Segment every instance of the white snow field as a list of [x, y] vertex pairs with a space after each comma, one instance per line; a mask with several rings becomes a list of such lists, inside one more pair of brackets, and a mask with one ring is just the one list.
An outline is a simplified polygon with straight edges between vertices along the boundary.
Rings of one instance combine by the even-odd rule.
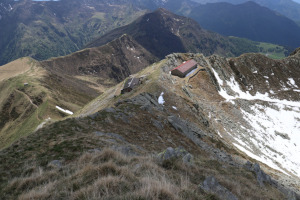
[[[257, 93], [253, 96], [248, 91], [244, 92], [240, 89], [239, 85], [232, 76], [229, 82], [222, 80], [216, 71], [212, 68], [211, 68], [220, 86], [219, 94], [227, 101], [234, 103], [234, 100], [241, 99], [249, 101], [249, 108], [245, 110], [241, 109], [244, 119], [248, 124], [250, 128], [247, 129], [243, 127], [243, 131], [237, 132], [229, 132], [229, 135], [232, 136], [235, 141], [234, 146], [254, 159], [266, 164], [270, 167], [286, 174], [295, 175], [300, 177], [300, 102], [289, 101], [270, 98], [267, 93], [265, 94]], [[298, 88], [293, 79], [289, 79], [288, 86]], [[225, 91], [229, 88], [235, 92], [235, 95], [230, 95]]]

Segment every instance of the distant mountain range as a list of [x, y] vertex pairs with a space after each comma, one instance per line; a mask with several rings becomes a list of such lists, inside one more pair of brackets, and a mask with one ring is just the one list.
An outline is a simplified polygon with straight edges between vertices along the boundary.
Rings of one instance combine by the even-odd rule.
[[189, 15], [189, 16], [197, 21], [203, 28], [220, 33], [224, 35], [242, 37], [256, 41], [260, 41], [278, 44], [288, 46], [295, 48], [300, 45], [300, 27], [293, 21], [265, 7], [263, 7], [253, 2], [246, 2], [246, 3], [235, 5], [227, 3], [211, 3], [199, 6], [194, 8]]
[[85, 48], [95, 47], [103, 45], [119, 37], [124, 34], [128, 34], [129, 35], [151, 53], [158, 58], [163, 58], [167, 55], [173, 52], [200, 52], [206, 55], [218, 54], [225, 56], [233, 56], [248, 52], [260, 52], [259, 44], [248, 40], [233, 37], [229, 38], [213, 32], [211, 32], [201, 28], [194, 20], [174, 14], [162, 8], [154, 12], [146, 14], [128, 25], [113, 30], [89, 43]]
[[270, 9], [278, 12], [287, 17], [296, 21], [300, 21], [300, 4], [295, 2], [296, 1], [288, 0], [193, 0], [196, 2], [204, 4], [208, 3], [212, 3], [227, 2], [233, 4], [239, 4], [251, 1], [255, 2], [260, 5], [266, 7]]
[[[111, 1], [105, 0], [100, 1], [94, 0], [85, 0], [39, 1], [24, 0], [20, 1], [6, 0], [1, 2], [0, 7], [0, 66], [21, 57], [28, 56], [38, 60], [44, 60], [52, 57], [63, 56], [71, 53], [83, 48], [86, 44], [98, 37], [103, 35], [114, 29], [130, 23], [147, 12], [146, 10], [154, 10], [160, 7], [165, 8], [179, 14], [194, 18], [198, 22], [202, 23], [201, 19], [208, 19], [200, 26], [213, 30], [213, 26], [221, 27], [223, 30], [214, 29], [223, 35], [228, 33], [222, 31], [232, 28], [215, 20], [216, 16], [227, 18], [218, 12], [214, 13], [214, 16], [210, 16], [209, 10], [199, 14], [199, 9], [207, 9], [198, 3], [188, 0], [132, 0], [128, 1], [122, 0]], [[155, 54], [162, 54], [157, 57], [176, 51], [202, 52], [206, 55], [214, 53], [227, 56], [236, 55], [247, 52], [259, 52], [257, 45], [247, 40], [232, 38], [228, 38], [206, 31], [190, 20], [185, 20], [189, 22], [185, 25], [180, 25], [181, 32], [186, 35], [179, 35], [180, 39], [170, 30], [160, 33], [156, 33], [154, 29], [150, 29], [146, 27], [147, 21], [139, 21], [139, 32], [131, 30], [131, 34], [135, 40], [144, 45], [148, 42], [134, 37], [144, 37], [150, 39], [156, 39], [171, 36], [171, 40], [175, 39], [176, 43], [170, 43], [164, 48], [155, 48]], [[258, 12], [266, 10], [262, 9], [256, 9], [258, 18], [250, 18], [245, 21], [240, 20], [241, 16], [232, 9], [228, 9], [223, 12], [232, 12], [233, 18], [232, 23], [245, 23], [250, 24], [255, 22], [250, 20], [259, 20], [262, 24], [263, 28], [252, 25], [246, 29], [247, 34], [239, 34], [245, 32], [237, 25], [233, 24], [232, 32], [227, 35], [246, 37], [254, 40], [271, 42], [294, 47], [298, 45], [298, 29], [286, 19], [282, 21], [282, 17], [277, 16], [274, 12], [270, 14], [271, 18], [267, 20], [261, 19], [267, 16]], [[119, 38], [127, 27], [117, 30]], [[149, 51], [156, 42], [148, 41]], [[154, 28], [163, 28], [158, 23], [155, 27], [153, 23]], [[196, 28], [193, 31], [187, 24]], [[145, 23], [145, 27], [141, 28], [141, 23]], [[131, 25], [131, 29], [134, 29], [136, 25]], [[252, 7], [248, 8], [245, 3], [246, 10]], [[172, 27], [167, 24], [166, 27]], [[268, 10], [267, 13], [273, 12]], [[284, 23], [284, 27], [280, 22]]]

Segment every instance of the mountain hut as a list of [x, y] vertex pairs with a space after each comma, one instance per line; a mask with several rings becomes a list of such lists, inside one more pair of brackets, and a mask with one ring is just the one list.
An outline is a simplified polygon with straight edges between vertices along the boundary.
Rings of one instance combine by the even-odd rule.
[[172, 70], [171, 69], [171, 74], [179, 77], [184, 78], [188, 73], [197, 68], [197, 62], [195, 60], [191, 59], [191, 60], [185, 62], [180, 65]]

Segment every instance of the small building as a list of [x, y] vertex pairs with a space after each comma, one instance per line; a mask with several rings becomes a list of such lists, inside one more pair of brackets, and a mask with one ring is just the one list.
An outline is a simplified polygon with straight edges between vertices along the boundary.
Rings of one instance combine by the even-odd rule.
[[121, 94], [125, 94], [124, 93], [132, 91], [134, 87], [137, 87], [135, 86], [139, 85], [139, 78], [130, 78], [128, 79], [127, 79], [122, 90], [121, 89]]
[[171, 74], [179, 77], [184, 78], [188, 73], [197, 68], [197, 62], [195, 60], [191, 59], [191, 60], [185, 62], [180, 65], [172, 70], [171, 69]]

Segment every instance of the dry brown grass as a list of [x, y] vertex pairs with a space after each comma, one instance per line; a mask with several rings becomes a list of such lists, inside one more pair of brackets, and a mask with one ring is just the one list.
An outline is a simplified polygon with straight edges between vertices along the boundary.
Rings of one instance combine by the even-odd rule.
[[49, 167], [44, 170], [37, 166], [26, 166], [24, 176], [16, 178], [10, 181], [5, 190], [9, 194], [23, 200], [28, 199], [57, 199], [64, 196], [68, 199], [161, 199], [181, 199], [179, 193], [190, 188], [190, 183], [187, 177], [184, 178], [179, 176], [178, 180], [173, 179], [166, 171], [163, 167], [158, 164], [154, 158], [146, 156], [126, 156], [120, 153], [110, 149], [105, 149], [100, 152], [90, 153], [85, 153], [75, 161], [61, 168]]
[[[111, 149], [105, 149], [100, 152], [89, 153], [85, 153], [74, 161], [61, 167], [46, 167], [44, 170], [37, 166], [27, 165], [24, 176], [15, 178], [9, 182], [5, 189], [6, 194], [10, 194], [10, 199], [18, 199], [22, 200], [33, 199], [87, 199], [91, 200], [102, 199], [139, 200], [143, 199], [162, 200], [190, 199], [188, 200], [205, 199], [217, 199], [214, 195], [208, 194], [198, 188], [207, 175], [213, 175], [223, 186], [227, 188], [239, 197], [243, 197], [243, 199], [259, 199], [271, 196], [274, 200], [283, 197], [275, 190], [267, 186], [265, 189], [260, 189], [253, 174], [245, 172], [243, 169], [235, 170], [228, 168], [218, 171], [217, 163], [213, 164], [204, 159], [200, 159], [195, 158], [195, 165], [187, 167], [181, 162], [174, 162], [175, 167], [169, 168], [164, 168], [162, 164], [154, 157], [148, 156], [126, 156]], [[273, 194], [268, 194], [269, 189]]]
[[31, 64], [29, 64], [30, 59], [28, 58], [21, 58], [19, 59], [14, 61], [7, 64], [3, 66], [0, 66], [0, 81], [8, 79], [16, 76], [20, 74], [22, 74], [31, 69]]
[[131, 188], [131, 183], [127, 182], [124, 178], [117, 176], [113, 176], [109, 175], [98, 179], [91, 185], [87, 187], [81, 189], [73, 194], [72, 195], [71, 199], [98, 199], [112, 197], [117, 196], [121, 196], [122, 194], [126, 194]]
[[35, 200], [46, 199], [50, 197], [51, 196], [51, 192], [55, 191], [55, 188], [56, 182], [50, 182], [46, 184], [31, 190], [25, 193], [20, 195], [18, 199], [21, 200]]
[[8, 190], [6, 191], [10, 191], [14, 190], [19, 191], [29, 190], [33, 188], [37, 187], [46, 183], [50, 181], [50, 180], [57, 179], [59, 175], [58, 171], [54, 170], [45, 172], [43, 172], [43, 170], [39, 168], [40, 169], [36, 172], [27, 177], [14, 178], [8, 185], [6, 189]]
[[178, 197], [178, 193], [181, 189], [179, 187], [171, 183], [170, 182], [166, 177], [153, 177], [147, 176], [149, 177], [144, 177], [140, 180], [141, 186], [141, 187], [136, 193], [137, 196], [142, 196], [146, 198], [147, 199], [163, 199], [168, 200], [179, 199]]

